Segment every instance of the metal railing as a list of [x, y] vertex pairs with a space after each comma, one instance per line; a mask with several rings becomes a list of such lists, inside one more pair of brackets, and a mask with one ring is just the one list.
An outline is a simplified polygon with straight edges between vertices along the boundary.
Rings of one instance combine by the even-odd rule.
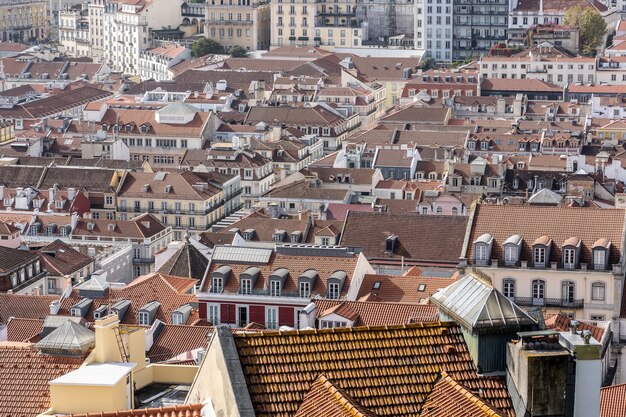
[[584, 299], [573, 299], [551, 298], [544, 298], [522, 297], [515, 297], [511, 299], [520, 306], [530, 306], [553, 307], [557, 307], [572, 308], [576, 309], [584, 307]]

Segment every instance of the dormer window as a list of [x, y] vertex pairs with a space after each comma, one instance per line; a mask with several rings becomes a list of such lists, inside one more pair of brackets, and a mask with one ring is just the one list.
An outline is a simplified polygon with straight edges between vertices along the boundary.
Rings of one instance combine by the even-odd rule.
[[548, 236], [542, 236], [535, 240], [532, 246], [533, 248], [533, 266], [537, 268], [545, 268], [549, 260], [550, 256], [549, 252], [551, 247], [552, 241]]
[[385, 252], [392, 253], [394, 253], [396, 248], [396, 244], [398, 239], [397, 236], [392, 234], [386, 238], [385, 247]]
[[300, 282], [299, 285], [299, 297], [302, 298], [310, 298], [311, 290], [311, 286], [310, 282]]
[[211, 292], [216, 293], [222, 293], [223, 291], [223, 278], [221, 277], [213, 277], [212, 279], [212, 283]]
[[172, 324], [177, 325], [182, 325], [183, 323], [183, 314], [181, 313], [176, 312], [172, 314]]
[[490, 234], [486, 233], [477, 238], [474, 242], [474, 261], [476, 265], [482, 266], [486, 266], [490, 258], [493, 241], [493, 238]]
[[563, 268], [568, 269], [574, 269], [577, 267], [580, 249], [581, 243], [581, 239], [577, 237], [573, 237], [566, 240], [563, 245], [563, 256], [562, 260], [563, 264]]
[[347, 277], [346, 272], [339, 270], [333, 273], [328, 279], [328, 293], [327, 295], [329, 299], [339, 299], [341, 291]]
[[280, 296], [281, 294], [281, 282], [277, 280], [271, 280], [270, 283], [270, 296]]
[[149, 313], [141, 311], [140, 310], [138, 317], [139, 326], [140, 325], [149, 325], [149, 321], [150, 321], [149, 317]]
[[138, 324], [141, 325], [149, 326], [153, 324], [157, 312], [160, 307], [160, 302], [156, 301], [151, 301], [140, 308], [137, 316]]
[[254, 229], [248, 229], [243, 232], [243, 238], [248, 241], [253, 239], [255, 231]]
[[506, 266], [513, 266], [517, 263], [519, 259], [519, 255], [521, 251], [522, 237], [519, 235], [513, 235], [506, 240], [503, 244], [504, 260]]
[[592, 248], [593, 260], [593, 270], [606, 270], [608, 267], [608, 256], [611, 244], [609, 240], [605, 238], [597, 239]]
[[330, 283], [328, 287], [328, 298], [331, 299], [338, 299], [339, 297], [339, 284], [335, 283]]
[[291, 233], [290, 238], [291, 243], [299, 243], [301, 238], [302, 233], [300, 231], [296, 231], [296, 232]]
[[285, 234], [285, 232], [284, 230], [280, 230], [276, 232], [275, 232], [273, 237], [275, 242], [279, 243], [282, 242]]
[[126, 124], [128, 125], [125, 125], [125, 131], [128, 133], [132, 132], [133, 128], [134, 127], [130, 124]]
[[486, 141], [482, 141], [480, 144], [481, 150], [488, 150], [488, 145], [490, 144]]
[[242, 279], [241, 282], [241, 294], [246, 295], [251, 295], [252, 283], [251, 279]]

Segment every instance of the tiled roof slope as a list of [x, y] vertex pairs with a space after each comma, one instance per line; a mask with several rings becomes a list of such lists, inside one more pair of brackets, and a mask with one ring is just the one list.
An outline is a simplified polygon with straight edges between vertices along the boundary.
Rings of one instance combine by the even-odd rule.
[[375, 417], [375, 415], [364, 408], [350, 396], [322, 375], [315, 380], [305, 397], [295, 416], [300, 417]]
[[256, 416], [292, 416], [297, 412], [310, 386], [320, 375], [324, 375], [366, 408], [380, 416], [418, 416], [440, 373], [446, 371], [463, 386], [475, 391], [482, 389], [484, 398], [496, 406], [507, 411], [511, 409], [511, 402], [503, 382], [499, 380], [479, 378], [460, 329], [456, 324], [436, 322], [384, 327], [363, 327], [254, 334], [233, 334]]
[[[93, 312], [101, 305], [109, 305], [121, 300], [130, 300], [130, 305], [123, 319], [121, 324], [138, 324], [137, 313], [147, 303], [154, 301], [160, 302], [160, 306], [154, 318], [166, 323], [171, 323], [171, 313], [181, 306], [191, 303], [197, 303], [196, 295], [185, 293], [198, 281], [191, 279], [171, 277], [157, 272], [149, 275], [138, 278], [125, 287], [121, 288], [110, 288], [104, 297], [94, 298], [90, 308], [85, 318], [89, 322], [93, 321]], [[61, 302], [60, 315], [69, 315], [71, 306], [81, 300], [78, 290], [74, 289], [70, 295]], [[190, 316], [188, 321], [192, 322], [198, 317], [195, 310]]]
[[147, 354], [151, 363], [163, 362], [186, 352], [201, 348], [206, 348], [208, 344], [208, 335], [213, 331], [213, 327], [207, 326], [171, 325], [164, 325]]
[[10, 317], [38, 319], [43, 319], [50, 313], [50, 303], [55, 300], [58, 300], [58, 296], [47, 296], [23, 295], [0, 293], [0, 323], [4, 323], [8, 321]]
[[520, 260], [531, 260], [532, 245], [538, 237], [546, 236], [553, 240], [549, 262], [560, 262], [562, 255], [562, 245], [568, 238], [575, 237], [582, 239], [580, 258], [580, 262], [592, 264], [592, 247], [597, 240], [604, 238], [608, 239], [611, 243], [609, 255], [609, 265], [619, 263], [623, 237], [626, 210], [622, 209], [522, 206], [477, 205], [469, 238], [467, 259], [473, 259], [474, 241], [480, 236], [485, 233], [491, 234], [494, 240], [490, 259], [502, 259], [502, 244], [510, 237], [514, 235], [521, 235], [523, 239]]
[[504, 415], [493, 408], [493, 407], [459, 384], [444, 371], [440, 380], [436, 383], [425, 404], [422, 413], [420, 417], [499, 417]]
[[191, 243], [187, 242], [177, 251], [160, 267], [158, 272], [181, 277], [190, 277], [198, 280], [202, 280], [209, 264], [209, 260], [194, 246]]
[[626, 384], [617, 385], [601, 388], [600, 397], [600, 417], [626, 417]]
[[72, 417], [201, 417], [202, 404], [187, 404], [185, 405], [179, 405], [162, 407], [127, 410], [121, 410], [113, 412], [77, 414], [71, 414]]
[[43, 329], [44, 319], [15, 318], [10, 318], [7, 324], [7, 341], [12, 342], [22, 342], [27, 341], [40, 333]]
[[[571, 326], [570, 324], [572, 319], [566, 316], [562, 313], [558, 313], [560, 314], [555, 314], [550, 317], [545, 318], [545, 323], [547, 328], [553, 329], [562, 332], [566, 332], [570, 331]], [[578, 321], [577, 327], [579, 331], [589, 330], [593, 338], [599, 342], [601, 342], [605, 331], [606, 330], [602, 328], [582, 321]], [[626, 402], [626, 396], [625, 399]]]
[[[357, 298], [363, 297], [370, 293], [378, 297], [383, 301], [388, 302], [418, 304], [428, 300], [430, 296], [440, 289], [445, 288], [456, 281], [456, 276], [450, 277], [398, 276], [366, 274], [358, 294]], [[422, 291], [419, 291], [422, 284], [424, 285]]]
[[46, 355], [42, 355], [29, 344], [5, 342], [0, 344], [0, 387], [0, 417], [33, 417], [47, 410], [50, 405], [49, 381], [76, 369], [84, 362], [82, 357], [66, 357]]
[[331, 313], [330, 309], [338, 309], [331, 312], [345, 317], [341, 310], [337, 310], [342, 306], [347, 307], [356, 314], [355, 319], [355, 326], [373, 326], [396, 325], [406, 324], [412, 322], [431, 322], [440, 320], [436, 307], [430, 304], [407, 304], [376, 302], [354, 301], [318, 300], [313, 300], [317, 307], [317, 319]]
[[[381, 213], [349, 212], [345, 223], [340, 245], [350, 247], [361, 247], [365, 256], [369, 258], [401, 258], [430, 262], [456, 264], [461, 253], [466, 230], [467, 220], [464, 216], [452, 216], [408, 214], [397, 215]], [[385, 254], [386, 240], [390, 235], [395, 235], [398, 239], [396, 249], [393, 254]]]

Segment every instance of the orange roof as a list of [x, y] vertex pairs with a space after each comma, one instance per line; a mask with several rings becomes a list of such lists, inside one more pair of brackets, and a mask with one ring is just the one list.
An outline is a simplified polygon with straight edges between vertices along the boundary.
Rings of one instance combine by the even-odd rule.
[[471, 391], [482, 390], [483, 396], [501, 410], [511, 411], [511, 402], [502, 379], [483, 378], [478, 375], [459, 326], [455, 324], [438, 322], [394, 326], [362, 327], [247, 334], [232, 334], [256, 415], [277, 416], [295, 415], [316, 379], [322, 374], [364, 407], [379, 416], [419, 416], [426, 400], [442, 371], [448, 371], [451, 377]]
[[496, 417], [505, 415], [495, 409], [476, 395], [466, 389], [449, 376], [444, 370], [441, 374], [441, 378], [435, 385], [424, 405], [421, 417]]
[[324, 376], [322, 374], [311, 386], [295, 416], [298, 417], [326, 417], [330, 416], [337, 417], [375, 417], [375, 415], [364, 408], [349, 395], [335, 385]]
[[626, 401], [626, 384], [617, 385], [601, 388], [600, 397], [600, 417], [626, 417], [626, 409], [625, 405]]
[[55, 300], [59, 300], [57, 296], [18, 295], [14, 294], [0, 293], [0, 323], [7, 322], [11, 317], [37, 319], [43, 319], [49, 314], [50, 308], [50, 303]]
[[44, 319], [17, 318], [11, 317], [7, 324], [7, 341], [14, 342], [22, 342], [27, 341], [40, 333], [43, 329]]
[[206, 348], [208, 344], [208, 335], [213, 331], [213, 327], [207, 326], [171, 325], [164, 325], [159, 332], [146, 356], [149, 358], [151, 363], [165, 362], [181, 354], [201, 348]]
[[433, 304], [410, 304], [392, 303], [372, 301], [348, 301], [326, 300], [313, 300], [317, 307], [317, 319], [322, 319], [331, 314], [336, 314], [354, 322], [356, 326], [367, 326], [398, 325], [419, 322], [431, 322], [440, 320], [437, 309]]
[[361, 285], [357, 298], [363, 297], [369, 293], [376, 295], [386, 302], [417, 304], [427, 302], [430, 296], [440, 289], [445, 288], [457, 280], [451, 277], [436, 277], [414, 276], [409, 275], [401, 276], [366, 274]]
[[[547, 328], [554, 329], [561, 332], [566, 332], [570, 330], [570, 325], [571, 319], [564, 315], [560, 313], [559, 314], [555, 314], [545, 319], [545, 323]], [[593, 338], [600, 342], [602, 340], [605, 330], [606, 329], [596, 326], [590, 324], [582, 321], [578, 321], [578, 330], [589, 330]]]
[[47, 410], [50, 406], [49, 381], [74, 370], [80, 367], [84, 358], [63, 356], [42, 355], [30, 344], [5, 342], [0, 344], [0, 388], [0, 416], [26, 417], [35, 416]]
[[123, 410], [112, 412], [100, 413], [73, 414], [70, 416], [75, 417], [201, 417], [202, 404], [188, 404], [186, 405], [179, 405], [154, 408], [149, 408], [129, 410]]

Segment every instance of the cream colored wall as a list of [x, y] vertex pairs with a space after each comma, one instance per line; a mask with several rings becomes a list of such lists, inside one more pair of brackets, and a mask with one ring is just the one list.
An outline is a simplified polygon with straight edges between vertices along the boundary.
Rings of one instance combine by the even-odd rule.
[[126, 378], [122, 378], [115, 386], [87, 386], [65, 385], [50, 385], [50, 392], [51, 408], [54, 414], [68, 414], [106, 412], [110, 412], [120, 410], [127, 409], [126, 386]]
[[[580, 319], [590, 319], [590, 315], [605, 315], [607, 320], [611, 320], [614, 314], [618, 314], [619, 304], [616, 300], [621, 294], [619, 287], [621, 280], [615, 278], [611, 272], [598, 272], [594, 271], [538, 269], [502, 268], [481, 267], [480, 270], [491, 277], [494, 287], [501, 291], [503, 290], [503, 279], [512, 278], [516, 281], [515, 293], [516, 297], [532, 297], [532, 280], [541, 279], [546, 282], [545, 291], [545, 297], [560, 299], [562, 281], [575, 281], [575, 294], [574, 299], [584, 299], [584, 308], [576, 310], [576, 317]], [[592, 301], [592, 282], [605, 282], [605, 301]], [[547, 310], [552, 312], [567, 311], [572, 311], [572, 309], [564, 308], [548, 308]]]

